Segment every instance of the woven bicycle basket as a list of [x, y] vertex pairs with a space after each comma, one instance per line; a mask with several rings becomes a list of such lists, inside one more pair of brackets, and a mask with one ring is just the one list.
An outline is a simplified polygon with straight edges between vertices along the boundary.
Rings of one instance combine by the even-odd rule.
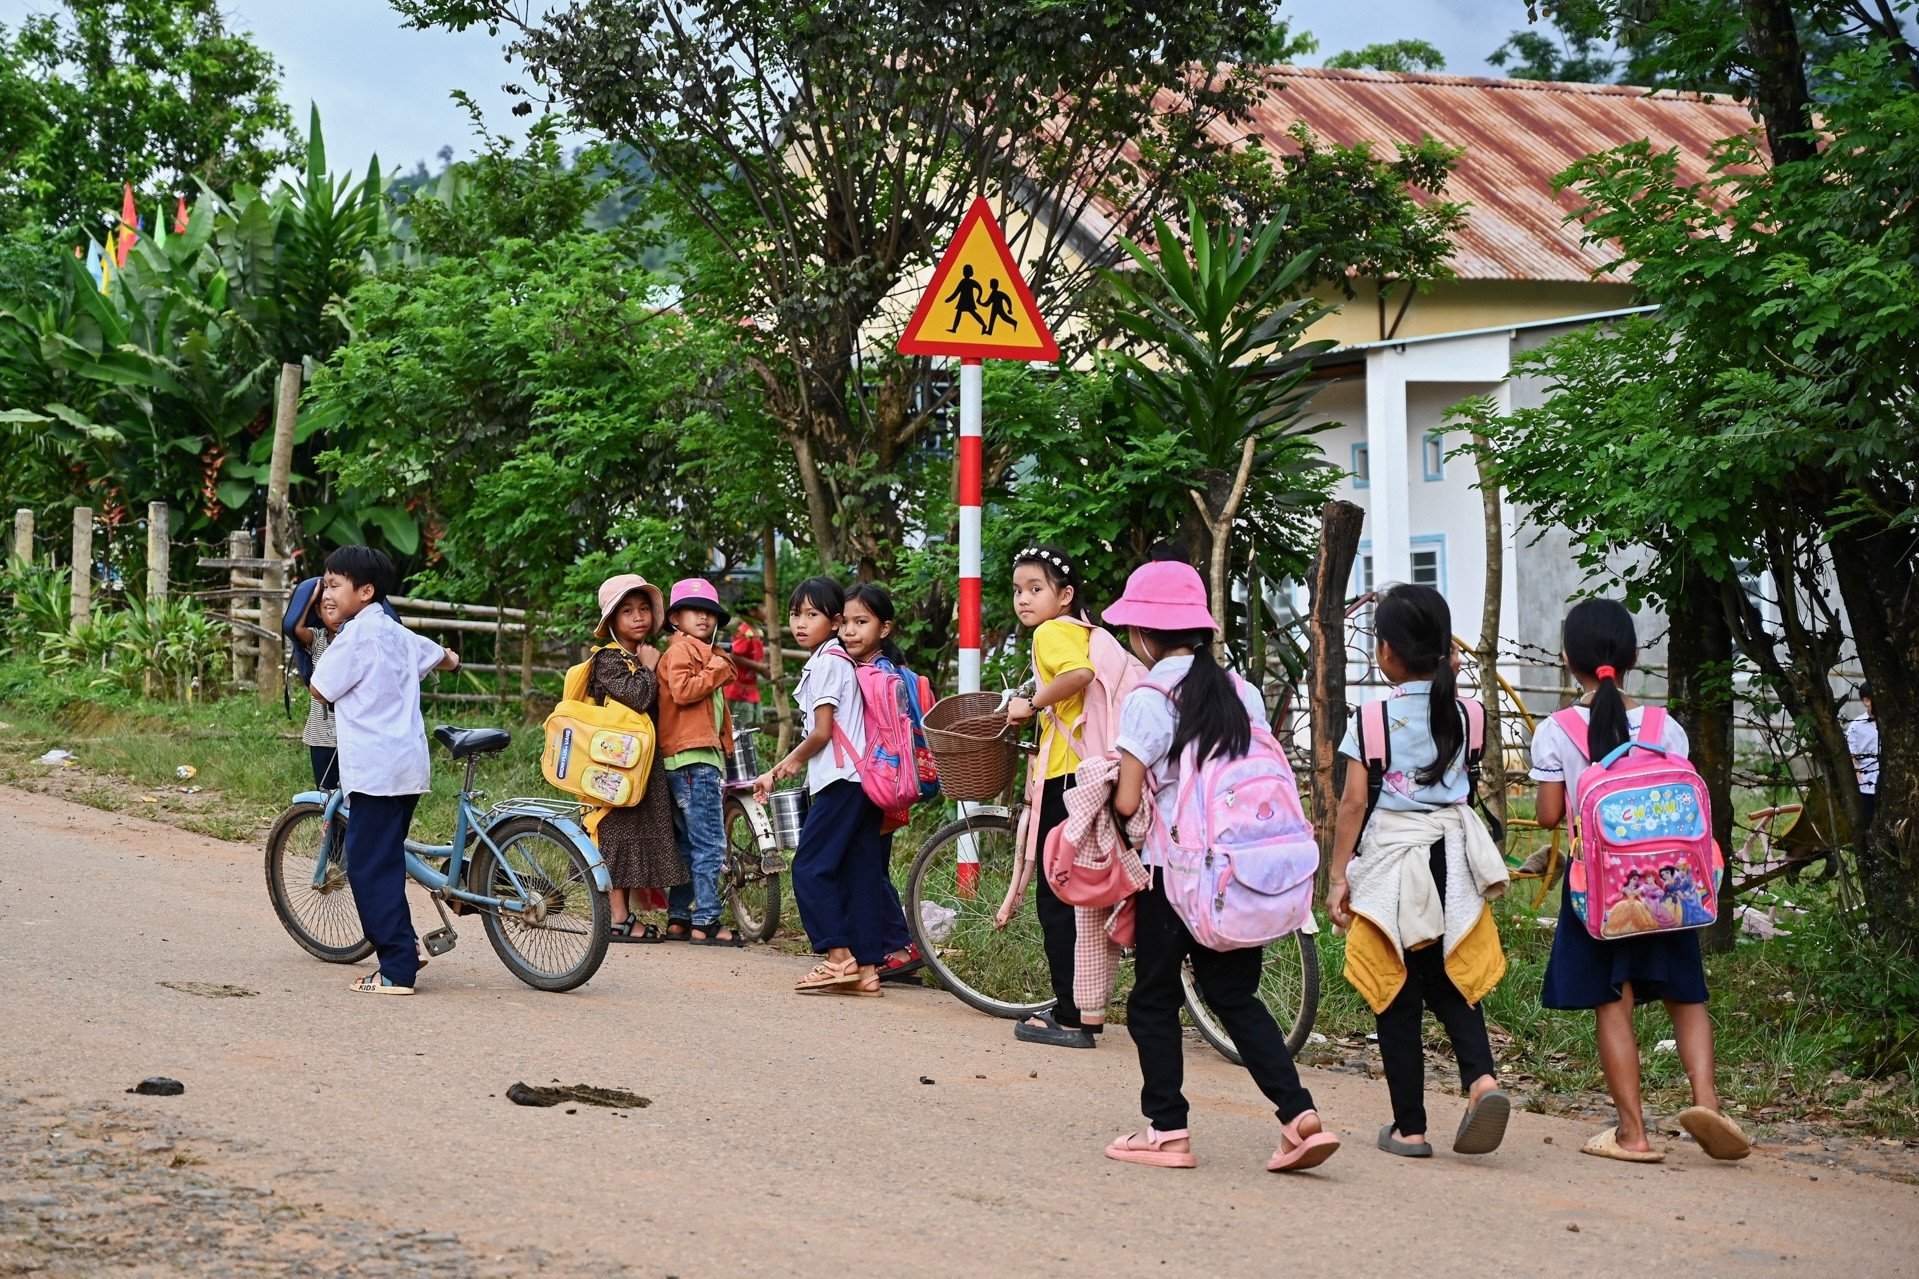
[[924, 716], [925, 735], [939, 771], [941, 790], [947, 798], [968, 801], [987, 801], [1001, 795], [1016, 772], [1018, 727], [1009, 725], [998, 693], [981, 692], [952, 695], [937, 702]]

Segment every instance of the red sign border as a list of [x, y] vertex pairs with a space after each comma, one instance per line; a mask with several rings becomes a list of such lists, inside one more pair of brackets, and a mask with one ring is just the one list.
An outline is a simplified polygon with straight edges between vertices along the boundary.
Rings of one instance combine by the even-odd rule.
[[[1035, 299], [1015, 261], [1001, 229], [985, 197], [976, 197], [939, 263], [899, 341], [897, 350], [904, 355], [956, 356], [965, 359], [1005, 359], [1058, 361], [1059, 347], [1042, 316]], [[1022, 301], [1044, 345], [1024, 350], [948, 338], [915, 337], [937, 303], [937, 296], [976, 222], [983, 221], [1020, 301]]]

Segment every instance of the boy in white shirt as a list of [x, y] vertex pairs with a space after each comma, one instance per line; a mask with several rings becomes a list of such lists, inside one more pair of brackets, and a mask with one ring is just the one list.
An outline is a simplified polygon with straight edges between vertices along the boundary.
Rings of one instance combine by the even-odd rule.
[[1874, 713], [1872, 689], [1869, 683], [1863, 681], [1855, 692], [1863, 707], [1864, 714], [1848, 722], [1844, 730], [1850, 753], [1853, 757], [1867, 825], [1871, 825], [1875, 817], [1876, 801], [1876, 787], [1879, 771], [1879, 730]]
[[339, 629], [312, 672], [312, 695], [334, 707], [338, 746], [339, 785], [347, 792], [349, 811], [345, 840], [348, 876], [365, 935], [376, 947], [380, 968], [351, 985], [359, 993], [413, 995], [418, 966], [417, 942], [407, 902], [404, 843], [419, 796], [430, 788], [430, 762], [420, 706], [419, 682], [429, 671], [458, 669], [458, 654], [407, 630], [378, 606], [395, 585], [395, 569], [386, 555], [363, 545], [337, 548], [325, 559], [324, 608]]

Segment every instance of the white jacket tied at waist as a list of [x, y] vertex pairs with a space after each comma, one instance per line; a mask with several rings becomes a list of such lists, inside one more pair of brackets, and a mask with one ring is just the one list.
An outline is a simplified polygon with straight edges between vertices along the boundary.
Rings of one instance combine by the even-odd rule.
[[[1503, 896], [1510, 877], [1506, 863], [1480, 817], [1466, 804], [1457, 804], [1430, 811], [1375, 810], [1347, 871], [1350, 910], [1374, 922], [1404, 953], [1443, 938], [1448, 955], [1479, 919], [1484, 902]], [[1444, 838], [1447, 890], [1442, 903], [1429, 864], [1429, 849]]]

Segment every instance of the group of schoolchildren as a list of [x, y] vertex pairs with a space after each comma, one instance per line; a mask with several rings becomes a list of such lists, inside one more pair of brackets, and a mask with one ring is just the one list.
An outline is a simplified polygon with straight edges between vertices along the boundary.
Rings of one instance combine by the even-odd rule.
[[[1058, 546], [1023, 548], [1011, 565], [1015, 614], [1032, 632], [1034, 691], [1007, 708], [1014, 722], [1040, 721], [1033, 838], [1038, 846], [1086, 800], [1073, 790], [1101, 778], [1102, 802], [1144, 879], [1115, 909], [1065, 903], [1043, 874], [1033, 881], [1055, 1005], [1013, 1027], [1019, 1041], [1074, 1049], [1097, 1046], [1124, 936], [1136, 960], [1126, 1024], [1139, 1056], [1145, 1128], [1112, 1141], [1108, 1158], [1163, 1167], [1195, 1167], [1183, 1087], [1182, 969], [1187, 965], [1281, 1124], [1269, 1171], [1311, 1169], [1338, 1151], [1259, 992], [1262, 946], [1206, 947], [1167, 891], [1177, 833], [1166, 827], [1194, 770], [1264, 751], [1281, 761], [1257, 690], [1220, 666], [1212, 650], [1220, 631], [1199, 575], [1173, 546], [1135, 570], [1100, 620], [1125, 633], [1130, 659], [1094, 620], [1082, 573]], [[1477, 1155], [1499, 1147], [1514, 1103], [1500, 1082], [1481, 1003], [1506, 972], [1490, 905], [1507, 887], [1506, 865], [1475, 803], [1474, 706], [1458, 697], [1450, 609], [1435, 589], [1403, 583], [1381, 589], [1374, 605], [1378, 667], [1393, 687], [1383, 710], [1357, 718], [1338, 749], [1347, 758], [1325, 907], [1347, 940], [1345, 976], [1374, 1009], [1392, 1113], [1375, 1144], [1394, 1156], [1430, 1158], [1422, 1021], [1429, 1008], [1448, 1034], [1468, 1101], [1451, 1149]], [[658, 719], [655, 771], [641, 804], [607, 814], [596, 833], [612, 874], [615, 933], [622, 940], [741, 944], [720, 921], [721, 784], [732, 722], [726, 694], [759, 661], [713, 644], [729, 617], [709, 582], [694, 577], [662, 591], [627, 574], [602, 585], [591, 692]], [[800, 994], [875, 997], [920, 967], [889, 872], [891, 828], [899, 822], [861, 784], [867, 736], [858, 671], [871, 663], [904, 664], [893, 640], [894, 608], [883, 586], [811, 577], [789, 597], [791, 635], [810, 655], [795, 690], [802, 740], [753, 784], [761, 797], [802, 774], [811, 800], [790, 869], [791, 889], [818, 962], [794, 984]], [[348, 858], [357, 903], [381, 964], [354, 989], [410, 994], [417, 960], [403, 889], [400, 841], [428, 774], [416, 681], [459, 660], [373, 608], [393, 584], [385, 557], [356, 546], [329, 555], [322, 609], [330, 633], [311, 683], [338, 736], [338, 781], [351, 795]], [[1713, 1159], [1744, 1158], [1748, 1139], [1720, 1110], [1698, 932], [1666, 929], [1604, 940], [1588, 928], [1565, 891], [1541, 998], [1546, 1008], [1595, 1010], [1600, 1062], [1620, 1120], [1582, 1147], [1589, 1155], [1657, 1163], [1642, 1113], [1634, 1007], [1657, 999], [1667, 1008], [1695, 1102], [1677, 1121]], [[1564, 619], [1563, 659], [1584, 693], [1572, 710], [1541, 723], [1531, 745], [1539, 827], [1555, 829], [1577, 805], [1585, 772], [1642, 735], [1669, 758], [1685, 759], [1687, 737], [1673, 720], [1624, 696], [1620, 682], [1639, 657], [1631, 615], [1619, 602], [1594, 599], [1577, 604]], [[666, 932], [638, 923], [642, 894], [667, 889]], [[1116, 679], [1101, 668], [1137, 659], [1136, 675], [1115, 708], [1101, 703]]]

